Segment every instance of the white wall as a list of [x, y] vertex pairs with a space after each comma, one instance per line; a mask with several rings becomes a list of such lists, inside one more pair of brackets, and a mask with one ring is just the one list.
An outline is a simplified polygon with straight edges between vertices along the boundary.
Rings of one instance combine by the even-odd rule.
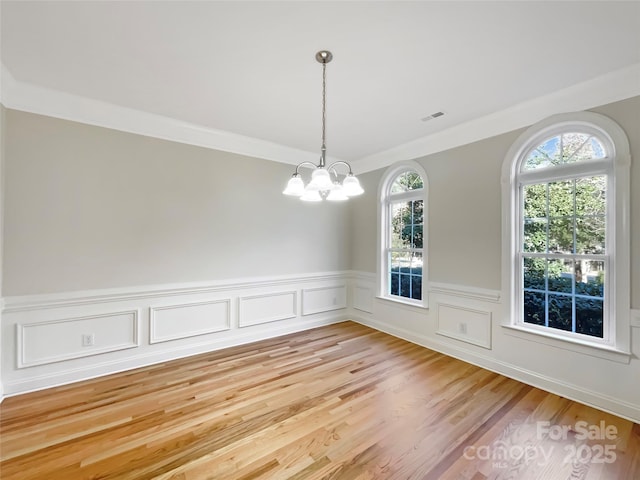
[[[358, 321], [537, 386], [635, 420], [640, 421], [640, 359], [640, 240], [640, 105], [640, 96], [592, 109], [612, 118], [621, 125], [629, 137], [632, 158], [631, 177], [631, 303], [632, 325], [632, 358], [618, 355], [599, 357], [517, 337], [501, 325], [504, 319], [501, 270], [501, 169], [506, 153], [521, 131], [512, 132], [418, 159], [429, 177], [429, 277], [432, 282], [428, 310], [406, 307], [375, 298], [376, 226], [377, 198], [368, 194], [365, 202], [352, 205], [353, 219], [351, 269], [358, 272], [354, 292], [363, 308], [353, 311]], [[366, 192], [376, 191], [384, 170], [377, 170], [360, 176]], [[460, 333], [459, 323], [467, 324], [467, 334]]]
[[347, 228], [348, 207], [333, 204], [310, 205], [280, 194], [293, 170], [292, 166], [8, 109], [6, 113], [6, 163], [4, 296], [27, 295], [106, 288], [294, 274], [342, 270], [348, 266], [349, 232]]

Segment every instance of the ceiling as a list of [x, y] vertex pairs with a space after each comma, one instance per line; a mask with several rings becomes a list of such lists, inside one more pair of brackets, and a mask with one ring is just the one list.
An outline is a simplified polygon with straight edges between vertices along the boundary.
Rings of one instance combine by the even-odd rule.
[[[314, 58], [317, 51], [328, 48], [335, 57], [327, 67], [327, 146], [329, 156], [358, 164], [362, 171], [394, 159], [420, 154], [431, 138], [464, 138], [482, 134], [482, 126], [506, 111], [524, 124], [553, 109], [574, 106], [560, 102], [555, 92], [590, 85], [601, 93], [594, 101], [640, 94], [640, 2], [514, 1], [504, 2], [462, 1], [294, 2], [132, 1], [128, 2], [56, 1], [4, 1], [0, 3], [3, 80], [2, 102], [7, 106], [143, 133], [139, 124], [157, 124], [160, 137], [201, 138], [192, 142], [232, 151], [246, 147], [246, 153], [291, 163], [308, 155], [318, 158], [321, 130], [321, 67]], [[521, 126], [502, 117], [498, 131]], [[446, 115], [429, 121], [421, 119], [440, 110]], [[538, 108], [542, 97], [547, 99], [545, 112]], [[181, 128], [180, 133], [168, 134], [169, 126]], [[531, 113], [526, 119], [517, 115], [528, 108]]]

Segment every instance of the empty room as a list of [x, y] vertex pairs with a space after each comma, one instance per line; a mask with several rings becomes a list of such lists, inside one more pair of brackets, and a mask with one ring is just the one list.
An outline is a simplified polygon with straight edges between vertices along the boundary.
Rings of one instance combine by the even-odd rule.
[[4, 480], [252, 480], [522, 480], [634, 480], [640, 473], [640, 1], [66, 1], [0, 0], [0, 477]]

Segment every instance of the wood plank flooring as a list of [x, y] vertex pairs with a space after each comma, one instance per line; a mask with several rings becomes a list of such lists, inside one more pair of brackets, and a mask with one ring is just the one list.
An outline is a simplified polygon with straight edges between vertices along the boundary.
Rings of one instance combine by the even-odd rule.
[[[347, 322], [74, 384], [6, 399], [0, 407], [0, 476], [3, 480], [150, 479], [175, 480], [320, 479], [518, 479], [640, 479], [640, 427], [633, 423], [565, 399], [365, 327]], [[583, 438], [586, 430], [601, 438]]]

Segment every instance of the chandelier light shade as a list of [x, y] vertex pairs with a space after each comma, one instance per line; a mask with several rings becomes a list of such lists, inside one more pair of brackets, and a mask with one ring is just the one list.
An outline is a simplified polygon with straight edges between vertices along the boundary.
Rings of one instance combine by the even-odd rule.
[[[333, 201], [344, 201], [351, 197], [359, 195], [364, 192], [357, 178], [353, 173], [350, 165], [343, 161], [338, 161], [326, 166], [326, 65], [332, 60], [333, 56], [329, 51], [324, 50], [317, 53], [315, 57], [318, 62], [322, 64], [322, 142], [320, 159], [318, 165], [306, 161], [297, 165], [294, 173], [287, 184], [283, 194], [298, 197], [303, 201], [314, 202], [320, 202], [324, 200]], [[312, 167], [310, 182], [306, 185], [299, 171], [303, 166]], [[336, 166], [346, 167], [348, 171], [341, 183]]]

